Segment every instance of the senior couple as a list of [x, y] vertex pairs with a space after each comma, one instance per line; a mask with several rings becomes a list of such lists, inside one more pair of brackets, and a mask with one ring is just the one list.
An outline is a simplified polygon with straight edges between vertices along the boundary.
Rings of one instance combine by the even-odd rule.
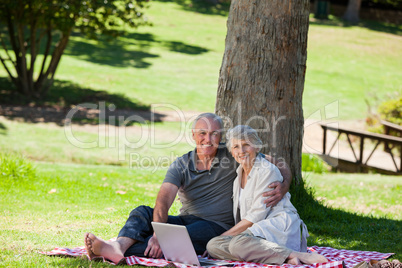
[[[206, 249], [213, 258], [271, 264], [301, 264], [322, 263], [328, 260], [320, 254], [306, 252], [307, 229], [291, 203], [288, 191], [291, 180], [291, 174], [285, 163], [277, 163], [269, 156], [258, 153], [262, 143], [255, 130], [248, 126], [236, 126], [228, 131], [226, 136], [227, 144], [220, 144], [223, 123], [220, 117], [212, 113], [205, 113], [198, 116], [193, 123], [192, 136], [196, 144], [196, 148], [175, 160], [169, 168], [158, 193], [154, 208], [143, 206], [133, 209], [115, 241], [105, 241], [91, 233], [85, 233], [85, 247], [90, 258], [102, 256], [116, 263], [126, 256], [132, 255], [159, 258], [163, 255], [151, 225], [151, 221], [183, 225], [186, 226], [197, 254], [203, 254]], [[177, 194], [182, 205], [179, 216], [169, 216], [168, 212]]]

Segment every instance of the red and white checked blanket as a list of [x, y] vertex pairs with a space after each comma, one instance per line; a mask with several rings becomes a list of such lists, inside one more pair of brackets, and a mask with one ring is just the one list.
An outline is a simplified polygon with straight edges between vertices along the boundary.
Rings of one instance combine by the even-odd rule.
[[[244, 262], [230, 261], [236, 267], [248, 267], [253, 268], [258, 267], [281, 268], [343, 268], [343, 263], [346, 268], [351, 268], [362, 261], [379, 260], [386, 259], [395, 253], [384, 253], [364, 251], [344, 250], [336, 249], [328, 247], [323, 247], [313, 246], [308, 248], [311, 252], [315, 252], [323, 255], [330, 261], [326, 263], [307, 265], [296, 265], [284, 264], [280, 266], [263, 264]], [[159, 267], [163, 267], [168, 266], [171, 262], [161, 259], [142, 258], [142, 257], [131, 256], [125, 258], [125, 263], [128, 265], [139, 265]], [[87, 254], [84, 246], [71, 249], [57, 247], [53, 250], [48, 252], [41, 252], [39, 253], [47, 255], [74, 256], [87, 256]], [[180, 268], [187, 268], [188, 266], [178, 263], [174, 263], [174, 265]]]

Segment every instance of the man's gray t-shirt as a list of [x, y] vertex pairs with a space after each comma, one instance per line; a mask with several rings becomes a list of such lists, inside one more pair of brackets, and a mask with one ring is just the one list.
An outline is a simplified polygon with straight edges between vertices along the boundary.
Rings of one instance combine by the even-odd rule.
[[163, 182], [168, 182], [174, 184], [179, 187], [178, 195], [182, 204], [180, 215], [193, 215], [211, 221], [215, 222], [226, 229], [230, 228], [234, 225], [232, 197], [233, 191], [233, 182], [237, 175], [236, 170], [238, 165], [234, 159], [223, 144], [221, 144], [213, 161], [210, 170], [197, 171], [196, 166], [196, 149], [176, 159], [170, 166]]

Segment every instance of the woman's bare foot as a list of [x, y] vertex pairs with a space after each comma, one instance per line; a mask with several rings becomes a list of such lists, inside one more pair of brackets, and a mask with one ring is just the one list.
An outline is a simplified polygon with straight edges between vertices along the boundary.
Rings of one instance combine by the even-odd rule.
[[300, 262], [304, 264], [323, 263], [329, 262], [328, 261], [328, 259], [327, 259], [322, 255], [315, 253], [309, 253], [295, 252], [295, 251], [291, 253], [286, 261], [286, 262], [290, 264], [295, 264], [290, 262], [291, 261], [293, 262], [299, 261], [298, 265]]
[[285, 263], [295, 265], [301, 265], [301, 264], [300, 260], [296, 257], [292, 257], [291, 259], [290, 255], [286, 260]]
[[90, 259], [101, 256], [116, 263], [118, 263], [123, 257], [124, 259], [124, 254], [121, 249], [119, 242], [115, 241], [105, 241], [97, 237], [91, 233], [85, 233], [85, 247], [87, 252]]

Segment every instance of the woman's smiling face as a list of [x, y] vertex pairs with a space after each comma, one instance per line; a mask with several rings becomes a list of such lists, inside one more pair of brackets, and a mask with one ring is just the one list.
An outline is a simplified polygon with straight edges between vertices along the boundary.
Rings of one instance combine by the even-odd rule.
[[232, 139], [231, 146], [231, 152], [236, 161], [243, 166], [252, 166], [259, 150], [259, 149], [255, 148], [249, 141], [245, 140]]

